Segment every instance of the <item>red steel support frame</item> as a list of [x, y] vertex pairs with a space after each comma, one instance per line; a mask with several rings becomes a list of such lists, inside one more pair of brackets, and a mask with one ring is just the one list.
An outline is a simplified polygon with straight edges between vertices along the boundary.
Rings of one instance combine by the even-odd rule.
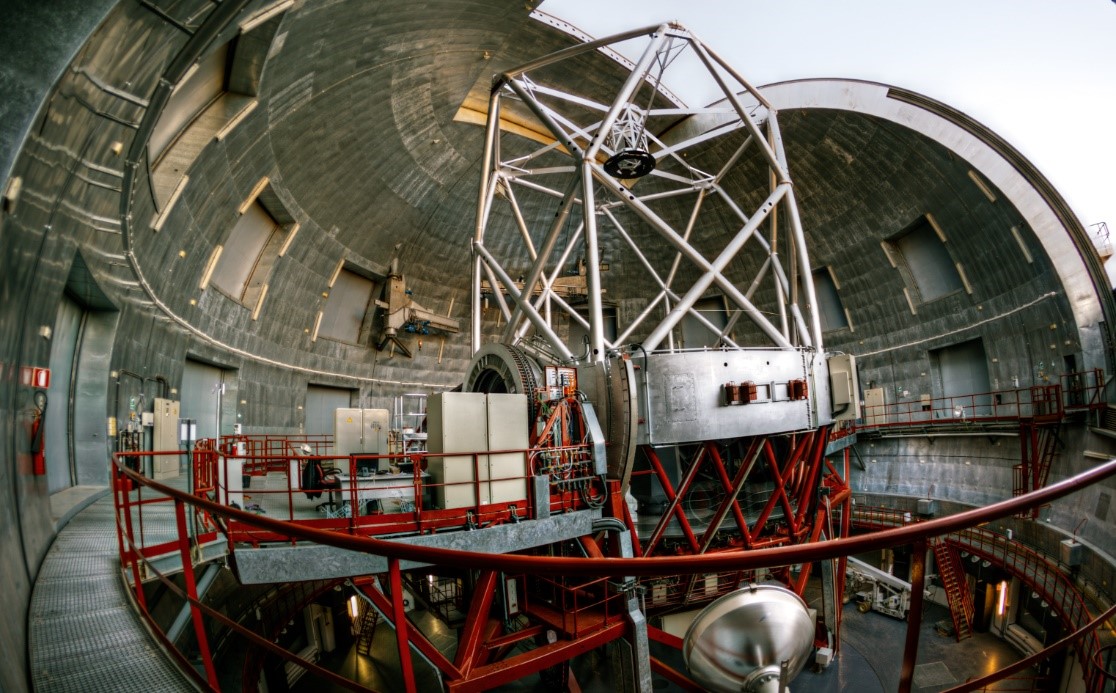
[[410, 655], [408, 640], [408, 624], [403, 597], [403, 589], [400, 566], [398, 558], [391, 558], [389, 562], [389, 574], [393, 612], [393, 619], [396, 625], [395, 629], [402, 675], [407, 693], [416, 693], [417, 689], [415, 681], [413, 665]]
[[[208, 683], [215, 690], [219, 690], [219, 685], [209, 646], [201, 611], [198, 607], [198, 595], [191, 554], [190, 538], [187, 532], [185, 516], [185, 503], [177, 498], [174, 502], [176, 524], [179, 538], [179, 546], [186, 592], [200, 655], [204, 666]], [[142, 585], [137, 584], [137, 592], [142, 592]]]
[[467, 677], [474, 667], [483, 646], [483, 630], [488, 620], [496, 589], [498, 572], [483, 569], [474, 589], [474, 597], [471, 603], [465, 624], [458, 643], [454, 664], [460, 670], [463, 677]]
[[[398, 560], [409, 560], [470, 569], [482, 564], [491, 571], [559, 575], [592, 575], [598, 578], [606, 577], [676, 575], [744, 570], [832, 559], [858, 552], [916, 542], [924, 561], [926, 539], [1016, 513], [1022, 509], [1054, 500], [1116, 474], [1116, 459], [1025, 496], [1010, 499], [986, 507], [924, 522], [854, 537], [747, 551], [732, 551], [683, 556], [654, 556], [636, 559], [533, 556], [467, 552], [412, 545], [322, 531], [254, 515], [193, 496], [145, 478], [126, 468], [118, 472], [139, 485], [145, 485], [175, 500], [180, 537], [185, 537], [185, 517], [181, 504], [189, 503], [216, 516], [242, 521], [302, 541], [313, 541], [358, 551], [372, 552], [389, 557], [392, 589], [392, 611], [401, 624], [401, 641], [406, 641], [408, 632], [402, 601], [402, 581]], [[505, 661], [474, 668], [468, 681], [460, 680], [451, 684], [451, 690], [473, 690], [513, 680], [544, 667], [551, 666], [622, 635], [628, 626], [618, 620], [582, 638], [555, 643]], [[200, 611], [224, 621], [196, 601], [196, 587], [192, 587], [195, 627], [200, 623]], [[189, 543], [180, 544], [185, 565], [189, 565]], [[795, 475], [788, 464], [782, 478], [794, 481]], [[409, 661], [407, 647], [401, 642], [400, 653], [405, 663]], [[921, 583], [915, 583], [914, 601], [921, 595]], [[820, 459], [821, 446], [813, 448], [813, 459]], [[128, 500], [125, 496], [125, 523], [129, 520]], [[800, 484], [798, 498], [808, 500]], [[414, 691], [413, 670], [407, 688]], [[912, 602], [912, 611], [918, 613], [918, 604]], [[797, 445], [794, 450], [803, 451], [804, 445]], [[792, 450], [792, 458], [803, 453]]]
[[911, 595], [903, 659], [900, 676], [899, 693], [911, 693], [922, 618], [925, 584], [925, 562], [927, 547], [927, 539], [921, 538], [913, 542], [910, 572], [911, 578]]

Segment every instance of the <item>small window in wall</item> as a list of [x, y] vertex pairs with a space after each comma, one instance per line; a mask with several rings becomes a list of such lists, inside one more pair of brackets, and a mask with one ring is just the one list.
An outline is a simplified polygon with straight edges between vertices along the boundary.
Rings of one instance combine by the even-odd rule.
[[830, 331], [850, 327], [849, 322], [843, 304], [839, 295], [837, 285], [829, 268], [823, 267], [813, 271], [812, 275], [822, 331]]
[[966, 288], [957, 266], [945, 244], [943, 235], [927, 214], [899, 234], [884, 242], [884, 247], [892, 263], [901, 272], [906, 283], [910, 300], [914, 304], [926, 303]]
[[376, 282], [371, 278], [362, 274], [355, 268], [342, 266], [337, 274], [324, 307], [318, 331], [319, 337], [355, 344], [363, 343], [362, 336], [369, 334], [375, 310], [375, 304], [372, 298], [378, 291]]
[[154, 198], [160, 211], [173, 204], [189, 167], [208, 143], [214, 139], [221, 139], [254, 110], [263, 66], [284, 12], [292, 5], [292, 0], [284, 0], [271, 4], [245, 18], [236, 37], [201, 58], [178, 83], [161, 113], [148, 142], [148, 161]]
[[716, 347], [720, 342], [720, 333], [728, 325], [728, 314], [725, 299], [721, 296], [715, 296], [697, 300], [692, 308], [716, 328], [716, 334], [705, 324], [688, 312], [681, 321], [683, 348], [690, 349], [709, 347]]
[[239, 218], [222, 245], [216, 246], [210, 263], [212, 268], [202, 283], [203, 290], [209, 282], [227, 295], [253, 310], [253, 319], [257, 319], [268, 289], [268, 284], [277, 261], [285, 252], [298, 229], [298, 225], [283, 206], [265, 178], [259, 184], [242, 206]]

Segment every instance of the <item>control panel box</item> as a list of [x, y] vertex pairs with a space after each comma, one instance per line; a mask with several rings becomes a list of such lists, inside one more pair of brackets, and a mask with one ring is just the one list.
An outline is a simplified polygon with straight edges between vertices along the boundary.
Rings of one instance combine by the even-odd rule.
[[[334, 413], [334, 442], [333, 446], [335, 455], [385, 455], [389, 453], [388, 440], [390, 412], [386, 409], [337, 408]], [[381, 461], [386, 469], [386, 462]]]

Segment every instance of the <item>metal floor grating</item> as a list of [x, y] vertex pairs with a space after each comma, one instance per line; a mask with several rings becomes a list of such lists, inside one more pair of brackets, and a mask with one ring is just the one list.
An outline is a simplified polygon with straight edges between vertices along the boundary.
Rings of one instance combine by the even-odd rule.
[[28, 632], [32, 681], [36, 691], [126, 692], [179, 691], [195, 690], [148, 633], [127, 595], [120, 576], [112, 496], [107, 495], [73, 517], [57, 536], [42, 564], [33, 592], [29, 613]]

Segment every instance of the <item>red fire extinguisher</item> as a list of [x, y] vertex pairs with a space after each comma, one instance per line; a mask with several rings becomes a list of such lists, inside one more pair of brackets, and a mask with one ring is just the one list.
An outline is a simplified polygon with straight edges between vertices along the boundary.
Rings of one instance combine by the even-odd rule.
[[34, 394], [34, 403], [36, 410], [31, 427], [31, 440], [32, 470], [34, 475], [46, 475], [44, 448], [44, 438], [45, 416], [48, 402], [45, 390], [36, 390]]

